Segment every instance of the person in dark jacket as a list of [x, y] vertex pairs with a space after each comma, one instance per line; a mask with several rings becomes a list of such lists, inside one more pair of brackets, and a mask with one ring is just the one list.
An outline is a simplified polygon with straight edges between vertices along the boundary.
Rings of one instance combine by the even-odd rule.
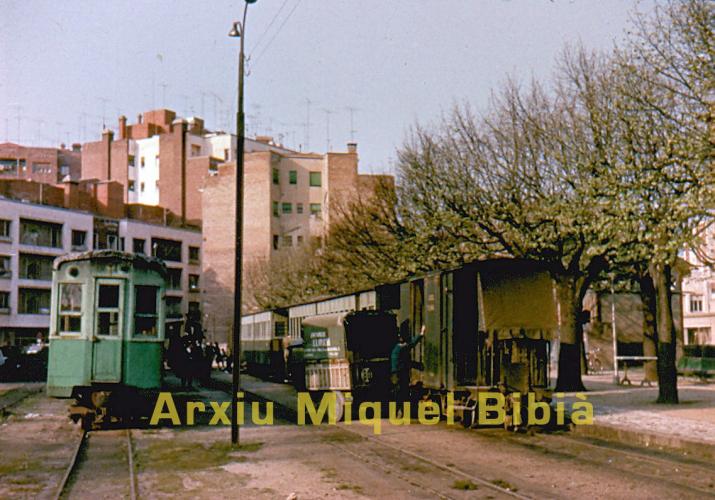
[[411, 350], [424, 338], [425, 326], [423, 325], [419, 334], [415, 337], [409, 338], [407, 325], [405, 322], [401, 328], [399, 341], [392, 350], [390, 359], [391, 367], [391, 380], [393, 387], [394, 401], [397, 403], [398, 415], [401, 415], [404, 404], [409, 398], [410, 377], [411, 363]]

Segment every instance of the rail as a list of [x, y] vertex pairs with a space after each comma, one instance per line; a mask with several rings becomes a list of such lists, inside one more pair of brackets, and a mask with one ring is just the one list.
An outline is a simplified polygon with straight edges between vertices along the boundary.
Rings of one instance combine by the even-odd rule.
[[[90, 440], [90, 434], [87, 430], [82, 432], [75, 448], [69, 464], [62, 478], [53, 500], [60, 500], [66, 497], [69, 491], [70, 479], [75, 476], [79, 468], [81, 461], [80, 459]], [[138, 496], [138, 486], [135, 472], [133, 442], [132, 437], [131, 430], [127, 429], [125, 434], [126, 438], [127, 462], [128, 465], [130, 500], [137, 500]]]

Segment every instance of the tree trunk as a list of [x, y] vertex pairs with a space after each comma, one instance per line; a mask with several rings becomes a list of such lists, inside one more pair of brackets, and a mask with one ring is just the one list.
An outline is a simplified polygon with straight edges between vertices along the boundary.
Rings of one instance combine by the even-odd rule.
[[667, 265], [656, 265], [650, 264], [649, 273], [653, 281], [656, 293], [656, 304], [657, 316], [656, 321], [658, 336], [658, 358], [657, 365], [659, 392], [657, 403], [678, 404], [676, 357], [676, 338], [673, 318], [671, 296], [671, 268]]
[[[641, 277], [639, 281], [640, 287], [640, 296], [643, 307], [643, 352], [644, 356], [648, 356], [657, 357], [657, 324], [656, 291], [654, 287], [653, 281], [650, 276], [646, 275]], [[657, 361], [646, 361], [644, 364], [644, 381], [649, 382], [656, 382], [658, 378], [657, 365]]]
[[561, 392], [585, 391], [581, 375], [581, 353], [583, 341], [583, 328], [581, 322], [581, 314], [583, 297], [580, 283], [572, 278], [565, 277], [556, 279], [556, 286], [557, 296], [560, 306], [561, 325], [557, 383], [555, 390]]

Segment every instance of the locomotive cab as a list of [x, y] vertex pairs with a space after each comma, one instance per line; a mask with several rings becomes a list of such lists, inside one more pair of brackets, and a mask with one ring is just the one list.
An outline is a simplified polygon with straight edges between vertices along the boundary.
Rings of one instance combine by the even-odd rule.
[[361, 401], [387, 401], [390, 393], [390, 353], [397, 341], [396, 318], [392, 313], [366, 310], [343, 314], [325, 315], [306, 318], [302, 322], [304, 331], [303, 359], [305, 374], [305, 387], [315, 397], [319, 397], [327, 391], [336, 393], [336, 419], [340, 419], [343, 413], [344, 399], [344, 392], [351, 392], [355, 408]]
[[161, 389], [162, 377], [165, 308], [163, 299], [166, 286], [166, 268], [161, 261], [146, 256], [103, 250], [63, 256], [55, 260], [53, 271], [50, 340], [47, 386], [48, 395], [62, 398], [75, 397], [78, 403], [70, 410], [74, 416], [92, 419], [110, 412], [113, 400], [126, 411], [133, 411], [124, 396]]

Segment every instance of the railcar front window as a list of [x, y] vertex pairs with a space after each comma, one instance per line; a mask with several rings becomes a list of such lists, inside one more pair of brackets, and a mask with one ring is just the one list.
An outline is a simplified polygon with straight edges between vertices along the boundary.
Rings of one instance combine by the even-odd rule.
[[82, 284], [76, 284], [62, 283], [60, 287], [59, 322], [59, 330], [60, 334], [81, 334], [81, 317], [82, 313], [81, 309], [82, 289]]
[[101, 284], [99, 286], [97, 312], [97, 334], [108, 336], [119, 336], [119, 318], [120, 314], [119, 307], [119, 302], [120, 294], [119, 285], [109, 285]]
[[135, 301], [134, 336], [158, 336], [158, 313], [157, 300], [159, 288], [155, 286], [137, 285], [135, 288]]

